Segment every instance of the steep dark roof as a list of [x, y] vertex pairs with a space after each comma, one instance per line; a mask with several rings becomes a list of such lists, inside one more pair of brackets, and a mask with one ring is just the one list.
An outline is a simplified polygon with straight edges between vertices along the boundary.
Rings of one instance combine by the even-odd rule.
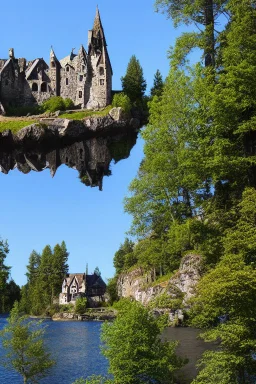
[[105, 288], [106, 286], [105, 282], [103, 281], [101, 277], [94, 273], [95, 274], [90, 275], [86, 275], [86, 284], [87, 288], [90, 288], [94, 286], [100, 286]]

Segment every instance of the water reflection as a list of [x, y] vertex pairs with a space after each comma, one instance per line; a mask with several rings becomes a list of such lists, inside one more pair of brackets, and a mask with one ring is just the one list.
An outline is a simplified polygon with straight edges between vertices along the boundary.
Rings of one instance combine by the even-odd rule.
[[8, 174], [10, 170], [17, 168], [21, 173], [28, 174], [31, 170], [38, 172], [49, 169], [52, 176], [54, 176], [59, 166], [63, 164], [78, 171], [80, 179], [85, 185], [93, 187], [98, 186], [102, 191], [103, 177], [111, 175], [109, 167], [112, 160], [115, 162], [129, 157], [131, 149], [135, 145], [137, 137], [137, 132], [131, 130], [116, 135], [101, 137], [97, 137], [81, 141], [63, 145], [59, 144], [54, 147], [28, 149], [16, 148], [12, 150], [0, 149], [0, 171], [5, 174]]

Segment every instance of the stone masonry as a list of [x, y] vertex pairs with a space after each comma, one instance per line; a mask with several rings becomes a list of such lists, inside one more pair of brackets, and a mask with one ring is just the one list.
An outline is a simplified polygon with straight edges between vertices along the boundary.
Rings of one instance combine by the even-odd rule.
[[32, 61], [28, 61], [23, 58], [15, 58], [13, 47], [9, 51], [9, 59], [0, 59], [0, 102], [5, 108], [9, 106], [20, 106], [41, 104], [45, 100], [53, 96], [59, 96], [72, 99], [75, 105], [82, 108], [93, 109], [101, 108], [111, 103], [112, 77], [112, 69], [108, 53], [106, 41], [98, 8], [97, 8], [94, 22], [93, 29], [88, 31], [88, 54], [82, 44], [77, 54], [72, 51], [68, 56], [59, 61], [51, 48], [49, 67], [43, 58], [38, 58]]

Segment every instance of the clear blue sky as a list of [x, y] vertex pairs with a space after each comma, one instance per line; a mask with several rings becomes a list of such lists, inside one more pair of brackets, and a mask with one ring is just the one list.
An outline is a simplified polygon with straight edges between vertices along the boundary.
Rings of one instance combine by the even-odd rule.
[[[87, 262], [91, 273], [97, 265], [102, 272], [103, 279], [114, 275], [113, 255], [125, 237], [125, 232], [129, 229], [131, 218], [123, 212], [123, 198], [128, 192], [129, 184], [136, 174], [143, 155], [143, 143], [141, 139], [133, 149], [130, 158], [111, 166], [113, 176], [104, 179], [103, 192], [87, 187], [80, 183], [77, 171], [61, 166], [52, 180], [48, 170], [38, 173], [32, 172], [25, 176], [16, 170], [12, 171], [8, 175], [0, 174], [1, 198], [1, 218], [0, 237], [8, 240], [10, 248], [7, 264], [12, 266], [11, 275], [20, 286], [26, 282], [25, 273], [29, 256], [33, 248], [39, 252], [48, 244], [52, 246], [64, 239], [70, 253], [69, 260], [70, 272], [84, 272]], [[154, 12], [154, 1], [142, 0], [93, 0], [59, 1], [45, 0], [41, 3], [30, 0], [23, 2], [15, 0], [1, 3], [1, 26], [2, 36], [0, 46], [0, 58], [7, 58], [9, 48], [14, 47], [16, 57], [24, 57], [31, 60], [41, 56], [48, 61], [51, 44], [59, 60], [69, 54], [72, 47], [78, 49], [82, 43], [87, 50], [87, 33], [92, 27], [97, 3], [100, 11], [114, 73], [113, 89], [121, 89], [120, 77], [125, 74], [128, 62], [133, 53], [140, 60], [149, 89], [152, 85], [154, 74], [158, 68], [165, 78], [169, 69], [167, 54], [169, 46], [173, 44], [180, 31], [174, 29], [171, 22], [163, 15]]]

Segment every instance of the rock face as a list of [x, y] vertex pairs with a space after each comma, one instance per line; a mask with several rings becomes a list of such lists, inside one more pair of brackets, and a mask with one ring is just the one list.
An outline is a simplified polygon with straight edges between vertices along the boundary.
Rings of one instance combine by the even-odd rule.
[[69, 143], [70, 144], [79, 140], [85, 140], [94, 137], [119, 134], [131, 130], [135, 131], [143, 124], [139, 119], [127, 117], [125, 119], [119, 108], [113, 108], [108, 115], [101, 117], [88, 117], [83, 120], [74, 120], [59, 118], [48, 118], [42, 119], [38, 122], [23, 128], [14, 134], [8, 129], [0, 134], [0, 148], [9, 148], [13, 149], [22, 147], [23, 148], [51, 147], [57, 144]]
[[153, 284], [154, 275], [152, 271], [144, 273], [143, 268], [138, 268], [126, 274], [121, 274], [118, 280], [117, 286], [118, 290], [118, 297], [131, 297], [145, 305], [154, 299], [159, 295], [165, 293], [173, 298], [183, 296], [183, 306], [186, 306], [187, 301], [192, 297], [196, 286], [201, 277], [202, 261], [201, 256], [192, 253], [185, 256], [181, 261], [179, 270], [167, 281], [154, 285]]

